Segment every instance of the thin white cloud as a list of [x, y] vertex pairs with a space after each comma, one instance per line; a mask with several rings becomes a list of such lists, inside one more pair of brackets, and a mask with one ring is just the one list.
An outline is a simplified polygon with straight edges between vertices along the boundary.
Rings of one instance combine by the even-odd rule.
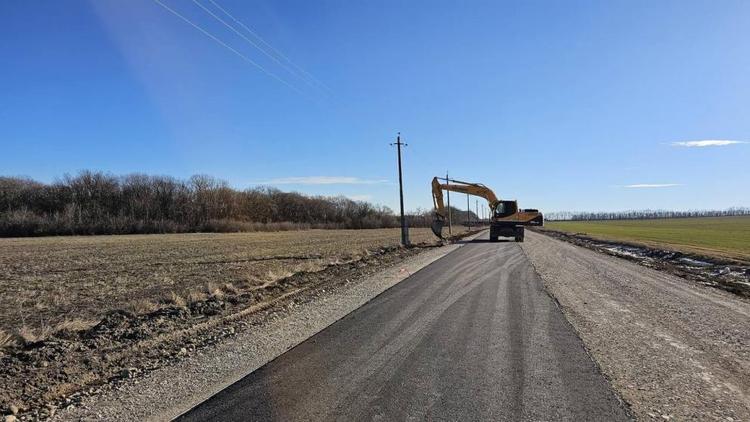
[[696, 141], [690, 141], [672, 142], [670, 145], [680, 147], [701, 147], [724, 146], [736, 144], [744, 144], [749, 142], [744, 141], [730, 140], [698, 140]]
[[372, 195], [366, 194], [361, 194], [357, 195], [347, 195], [346, 197], [352, 200], [357, 201], [363, 201], [367, 202], [372, 200]]
[[277, 178], [259, 182], [259, 184], [274, 185], [343, 185], [347, 184], [351, 185], [376, 184], [388, 183], [388, 180], [382, 179], [362, 179], [357, 177], [341, 176], [306, 176], [302, 177], [293, 177]]
[[623, 187], [628, 188], [666, 188], [671, 187], [682, 186], [681, 184], [671, 183], [664, 183], [660, 184], [636, 184], [626, 185]]

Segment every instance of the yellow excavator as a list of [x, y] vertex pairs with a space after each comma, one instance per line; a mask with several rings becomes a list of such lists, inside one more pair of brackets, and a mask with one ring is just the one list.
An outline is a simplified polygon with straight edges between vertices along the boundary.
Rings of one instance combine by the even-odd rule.
[[[432, 191], [435, 210], [435, 216], [431, 227], [434, 234], [443, 240], [442, 229], [447, 218], [443, 198], [443, 190], [464, 193], [481, 197], [487, 200], [491, 210], [490, 233], [490, 241], [497, 241], [499, 237], [513, 237], [518, 242], [524, 242], [524, 226], [542, 226], [544, 222], [543, 214], [535, 209], [518, 209], [517, 200], [499, 200], [491, 189], [482, 184], [443, 179], [434, 176], [432, 182]], [[446, 180], [446, 183], [440, 183], [440, 180]]]

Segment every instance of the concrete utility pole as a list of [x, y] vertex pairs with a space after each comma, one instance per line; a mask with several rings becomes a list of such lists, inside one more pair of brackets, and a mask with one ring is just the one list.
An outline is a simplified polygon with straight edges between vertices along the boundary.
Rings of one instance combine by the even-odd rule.
[[409, 245], [408, 230], [404, 212], [403, 186], [402, 179], [401, 147], [402, 145], [406, 148], [407, 144], [401, 142], [400, 137], [400, 131], [397, 136], [397, 143], [391, 143], [390, 145], [397, 145], [398, 166], [399, 182], [400, 204], [401, 233], [401, 241], [402, 245], [407, 246]]
[[470, 196], [471, 195], [467, 194], [467, 226], [470, 230], [471, 227], [470, 210]]
[[479, 215], [479, 211], [478, 200], [475, 200], [476, 217], [480, 220], [480, 226], [481, 224], [481, 217]]
[[[448, 217], [448, 231], [449, 237], [452, 236], [452, 227], [451, 216], [450, 195], [450, 190], [445, 191], [447, 195]], [[448, 171], [446, 171], [446, 184], [449, 184], [450, 182]]]

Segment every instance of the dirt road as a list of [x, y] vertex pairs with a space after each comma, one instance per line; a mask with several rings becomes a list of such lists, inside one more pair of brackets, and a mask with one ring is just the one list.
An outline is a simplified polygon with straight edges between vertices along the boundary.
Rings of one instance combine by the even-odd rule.
[[495, 243], [476, 241], [446, 256], [403, 281], [321, 332], [229, 387], [183, 416], [182, 420], [405, 420], [411, 418], [449, 420], [628, 420], [628, 415], [586, 352], [579, 338], [542, 286], [542, 282], [517, 243]]
[[565, 314], [616, 389], [640, 419], [681, 420], [750, 420], [750, 302], [733, 294], [708, 287], [636, 264], [533, 233], [527, 233], [523, 249], [542, 278], [548, 291], [558, 300]]

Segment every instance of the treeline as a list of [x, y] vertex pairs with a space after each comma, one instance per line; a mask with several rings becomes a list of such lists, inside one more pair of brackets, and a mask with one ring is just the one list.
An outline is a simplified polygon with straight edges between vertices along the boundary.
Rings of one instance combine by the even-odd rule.
[[[341, 197], [308, 196], [293, 192], [285, 192], [269, 187], [258, 187], [240, 191], [232, 188], [224, 181], [199, 174], [186, 180], [165, 176], [152, 176], [140, 174], [116, 176], [100, 172], [84, 171], [75, 176], [66, 176], [50, 185], [25, 178], [0, 177], [0, 236], [28, 236], [84, 234], [113, 234], [246, 231], [312, 228], [343, 228], [352, 229], [398, 227], [399, 219], [389, 208]], [[421, 222], [420, 216], [413, 216], [415, 226]]]
[[[488, 223], [486, 221], [480, 222], [475, 211], [469, 211], [468, 215], [466, 209], [462, 210], [452, 206], [450, 208], [450, 213], [448, 213], [448, 208], [445, 209], [446, 214], [450, 214], [450, 218], [452, 225], [468, 225], [475, 226]], [[416, 211], [406, 216], [409, 227], [429, 227], [432, 223], [434, 216], [434, 210], [424, 210], [418, 208]], [[447, 219], [444, 225], [448, 225]]]
[[742, 207], [734, 207], [723, 210], [697, 210], [679, 211], [657, 210], [636, 210], [617, 212], [552, 212], [545, 215], [545, 219], [551, 221], [559, 221], [563, 220], [578, 221], [605, 220], [623, 220], [646, 219], [680, 218], [697, 217], [741, 216], [746, 215], [750, 215], [750, 208]]

